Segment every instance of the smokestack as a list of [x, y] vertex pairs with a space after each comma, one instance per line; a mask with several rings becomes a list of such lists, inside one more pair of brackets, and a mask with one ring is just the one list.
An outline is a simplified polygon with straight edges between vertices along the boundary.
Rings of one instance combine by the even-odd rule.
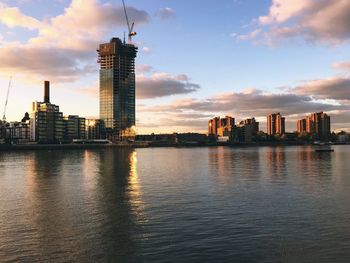
[[48, 81], [44, 81], [44, 103], [50, 103], [50, 82]]

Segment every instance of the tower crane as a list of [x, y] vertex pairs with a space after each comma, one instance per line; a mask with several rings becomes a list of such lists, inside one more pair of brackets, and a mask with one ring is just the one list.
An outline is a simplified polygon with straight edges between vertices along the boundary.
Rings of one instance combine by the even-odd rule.
[[126, 7], [125, 5], [125, 1], [123, 0], [122, 1], [125, 15], [128, 28], [128, 43], [131, 44], [132, 42], [132, 37], [136, 35], [137, 34], [134, 30], [133, 32], [134, 27], [134, 23], [133, 21], [130, 27], [130, 24], [129, 19], [127, 13]]
[[11, 76], [9, 82], [8, 86], [6, 98], [5, 103], [3, 114], [2, 120], [5, 124], [6, 120], [6, 113], [8, 101], [11, 87], [12, 87], [12, 78]]

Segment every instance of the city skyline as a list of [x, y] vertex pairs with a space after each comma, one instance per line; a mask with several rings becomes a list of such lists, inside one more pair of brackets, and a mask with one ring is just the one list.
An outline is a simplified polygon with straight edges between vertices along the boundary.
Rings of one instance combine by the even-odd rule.
[[[219, 115], [229, 115], [242, 120], [253, 116], [262, 124], [261, 129], [266, 131], [266, 115], [273, 112], [279, 112], [286, 117], [286, 130], [294, 132], [298, 120], [314, 112], [323, 111], [332, 116], [332, 129], [337, 130], [350, 128], [350, 107], [347, 53], [349, 53], [348, 38], [349, 34], [345, 15], [350, 9], [350, 3], [328, 1], [318, 4], [311, 0], [294, 2], [281, 0], [259, 2], [249, 1], [226, 1], [212, 8], [210, 1], [194, 1], [186, 4], [169, 1], [127, 1], [128, 9], [139, 33], [134, 40], [141, 51], [136, 61], [137, 123], [139, 133], [195, 131], [206, 132], [207, 120]], [[51, 95], [64, 113], [98, 118], [98, 68], [95, 51], [100, 43], [106, 42], [113, 37], [122, 37], [126, 26], [120, 1], [56, 1], [54, 7], [50, 7], [50, 1], [1, 1], [0, 6], [0, 71], [0, 106], [2, 110], [9, 76], [13, 76], [13, 87], [11, 91], [7, 114], [9, 121], [20, 119], [29, 108], [32, 101], [41, 96], [41, 84], [44, 79], [49, 79], [55, 87]], [[335, 17], [339, 18], [333, 26], [339, 30], [328, 30], [326, 23]], [[322, 22], [318, 19], [317, 12], [322, 12], [324, 16]], [[249, 6], [254, 3], [256, 8], [252, 11]], [[196, 10], [196, 19], [190, 16]]]

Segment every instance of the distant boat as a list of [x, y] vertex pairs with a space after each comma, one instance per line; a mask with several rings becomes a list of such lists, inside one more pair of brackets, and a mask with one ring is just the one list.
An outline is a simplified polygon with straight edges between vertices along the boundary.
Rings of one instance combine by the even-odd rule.
[[315, 152], [334, 152], [334, 149], [316, 149]]
[[324, 142], [316, 141], [312, 144], [317, 145], [321, 145], [321, 146], [326, 144]]

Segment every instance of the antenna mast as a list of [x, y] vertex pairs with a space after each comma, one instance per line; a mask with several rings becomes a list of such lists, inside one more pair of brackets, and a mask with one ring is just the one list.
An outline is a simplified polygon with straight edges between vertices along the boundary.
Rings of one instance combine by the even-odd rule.
[[126, 8], [124, 0], [122, 0], [125, 16], [128, 28], [128, 44], [132, 44], [132, 37], [136, 35], [137, 34], [134, 30], [133, 32], [134, 27], [134, 23], [133, 21], [130, 27], [129, 17], [128, 19], [128, 17]]

